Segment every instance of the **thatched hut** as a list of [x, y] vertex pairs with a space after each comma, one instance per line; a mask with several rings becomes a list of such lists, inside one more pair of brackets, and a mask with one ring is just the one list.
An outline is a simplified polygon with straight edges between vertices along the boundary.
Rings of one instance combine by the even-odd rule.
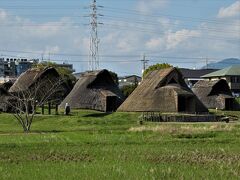
[[212, 109], [216, 109], [214, 108], [225, 110], [233, 110], [236, 108], [235, 105], [234, 98], [226, 80], [222, 79], [218, 80], [214, 80], [212, 81], [206, 80], [201, 80], [199, 81], [194, 85], [192, 90], [203, 103], [207, 108]]
[[148, 73], [142, 82], [127, 99], [119, 108], [118, 111], [135, 112], [187, 112], [191, 113], [200, 112], [208, 112], [207, 108], [205, 107], [188, 87], [185, 82], [181, 73], [177, 68], [166, 68], [168, 69], [156, 70]]
[[124, 100], [124, 96], [123, 95], [114, 81], [109, 71], [105, 70], [102, 70], [98, 71], [93, 71], [84, 73], [80, 76], [78, 81], [71, 92], [70, 93], [61, 104], [60, 107], [63, 108], [67, 102], [69, 104], [71, 108], [82, 109], [89, 109], [101, 111], [106, 112], [111, 112], [116, 110], [123, 101]]
[[[17, 95], [17, 96], [22, 94], [22, 92], [26, 92], [27, 91], [31, 92], [32, 95], [36, 93], [36, 98], [37, 100], [42, 97], [47, 97], [46, 94], [47, 93], [51, 94], [48, 99], [50, 101], [54, 103], [55, 104], [60, 104], [60, 103], [63, 99], [64, 93], [65, 95], [65, 90], [63, 87], [63, 81], [62, 81], [60, 76], [56, 69], [51, 67], [46, 67], [48, 68], [41, 69], [37, 68], [33, 68], [28, 70], [19, 76], [19, 77], [13, 85], [9, 90], [9, 94], [10, 93]], [[50, 93], [53, 92], [55, 93], [51, 93], [53, 94]], [[62, 85], [57, 85], [60, 84]]]

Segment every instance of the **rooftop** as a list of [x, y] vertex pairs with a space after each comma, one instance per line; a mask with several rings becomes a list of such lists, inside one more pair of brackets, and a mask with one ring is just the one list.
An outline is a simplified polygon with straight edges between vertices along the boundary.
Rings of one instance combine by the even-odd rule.
[[192, 69], [180, 68], [181, 73], [182, 73], [184, 78], [200, 78], [205, 75], [213, 72], [217, 71], [217, 69]]
[[240, 65], [235, 65], [233, 66], [232, 66], [225, 68], [221, 70], [216, 71], [209, 74], [207, 74], [201, 77], [205, 78], [212, 77], [216, 77], [231, 76], [240, 76]]

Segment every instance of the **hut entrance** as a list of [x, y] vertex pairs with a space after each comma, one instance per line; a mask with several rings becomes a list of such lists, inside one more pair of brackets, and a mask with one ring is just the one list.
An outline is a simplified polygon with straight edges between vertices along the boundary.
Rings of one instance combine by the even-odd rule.
[[193, 97], [191, 96], [178, 96], [178, 112], [194, 112], [195, 110], [195, 101]]
[[106, 99], [106, 112], [112, 112], [116, 110], [117, 108], [117, 97], [115, 96], [107, 96]]
[[233, 110], [233, 99], [231, 98], [226, 98], [225, 101], [225, 110]]
[[186, 112], [186, 101], [187, 103], [186, 97], [182, 96], [178, 96], [178, 112]]

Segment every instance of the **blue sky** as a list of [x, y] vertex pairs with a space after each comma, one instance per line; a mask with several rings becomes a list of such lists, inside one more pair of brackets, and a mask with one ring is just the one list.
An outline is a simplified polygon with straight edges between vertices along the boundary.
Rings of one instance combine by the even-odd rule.
[[[137, 74], [141, 73], [142, 65], [140, 61], [144, 53], [149, 61], [149, 65], [157, 63], [167, 62], [180, 67], [199, 68], [203, 66], [206, 60], [213, 62], [232, 57], [240, 58], [240, 1], [232, 0], [123, 0], [119, 1], [113, 0], [99, 0], [98, 4], [105, 7], [99, 9], [99, 13], [105, 15], [98, 20], [104, 24], [99, 27], [100, 46], [99, 50], [100, 58], [100, 67], [109, 69], [116, 72], [120, 75]], [[85, 26], [90, 20], [83, 16], [89, 14], [89, 9], [85, 8], [91, 3], [91, 0], [43, 0], [39, 1], [35, 0], [0, 0], [0, 55], [5, 56], [39, 58], [49, 59], [50, 52], [50, 59], [59, 62], [66, 62], [73, 63], [77, 72], [88, 70], [89, 38], [89, 26]]]

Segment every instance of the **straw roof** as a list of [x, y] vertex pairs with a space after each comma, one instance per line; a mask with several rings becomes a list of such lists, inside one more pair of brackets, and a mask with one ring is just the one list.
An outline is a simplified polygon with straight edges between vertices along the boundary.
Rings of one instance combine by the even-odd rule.
[[[71, 92], [70, 93], [64, 100], [59, 107], [64, 108], [66, 103], [68, 103], [69, 104], [71, 108], [84, 109], [90, 109], [102, 111], [109, 111], [108, 107], [109, 103], [113, 103], [110, 111], [116, 110], [123, 101], [124, 99], [123, 95], [116, 84], [115, 83], [110, 74], [109, 71], [105, 70], [102, 70], [98, 71], [94, 71], [88, 72], [81, 74], [81, 75], [78, 81]], [[112, 96], [112, 100], [110, 100], [111, 98]], [[114, 102], [109, 102], [112, 101]]]
[[[188, 87], [185, 82], [180, 71], [176, 68], [166, 68], [168, 69], [156, 70], [151, 72], [147, 74], [147, 75], [142, 82], [127, 99], [119, 108], [118, 111], [127, 111], [132, 112], [136, 111], [143, 112], [149, 111], [164, 112], [179, 112], [178, 105], [186, 106], [186, 111], [193, 112], [206, 112], [207, 110]], [[178, 103], [178, 97], [182, 97], [189, 100], [189, 102], [184, 104]]]
[[[27, 93], [28, 94], [26, 95], [31, 95], [36, 96], [36, 100], [40, 100], [45, 97], [46, 97], [46, 93], [50, 94], [47, 100], [53, 102], [51, 103], [59, 104], [65, 97], [68, 90], [67, 87], [66, 83], [63, 82], [61, 78], [56, 69], [51, 67], [48, 67], [43, 69], [33, 68], [28, 70], [22, 74], [21, 74], [17, 80], [10, 89], [9, 92], [14, 94], [20, 97], [22, 93]], [[27, 92], [30, 90], [31, 94], [28, 93]]]
[[59, 78], [59, 75], [55, 68], [46, 68], [42, 70], [37, 68], [32, 68], [21, 74], [19, 77], [10, 89], [9, 92], [12, 92], [25, 91], [34, 86], [34, 84], [45, 78], [49, 77], [50, 76], [54, 78]]
[[225, 99], [229, 99], [234, 98], [226, 80], [222, 79], [218, 80], [211, 81], [205, 80], [201, 80], [196, 83], [193, 87], [193, 91], [203, 103], [206, 107], [211, 108], [225, 109]]

